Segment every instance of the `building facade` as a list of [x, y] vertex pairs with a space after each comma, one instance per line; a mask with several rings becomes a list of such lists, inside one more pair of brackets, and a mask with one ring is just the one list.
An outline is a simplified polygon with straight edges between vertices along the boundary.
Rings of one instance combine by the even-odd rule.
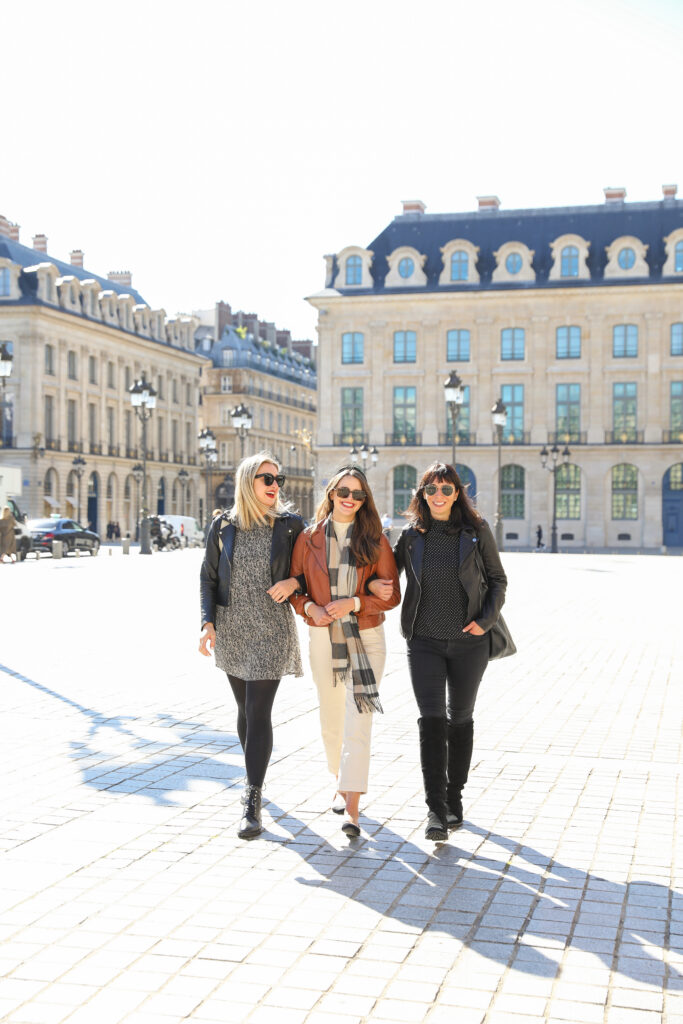
[[[673, 185], [664, 187], [661, 201], [627, 204], [624, 189], [605, 189], [605, 203], [597, 206], [503, 211], [497, 197], [481, 197], [476, 213], [428, 215], [421, 202], [404, 203], [403, 212], [365, 248], [350, 246], [327, 258], [326, 288], [308, 299], [319, 313], [318, 373], [321, 416], [317, 440], [322, 478], [347, 459], [350, 444], [375, 445], [380, 453], [371, 480], [379, 508], [400, 516], [423, 469], [435, 460], [451, 461], [453, 425], [444, 397], [444, 382], [455, 369], [465, 389], [455, 426], [458, 468], [486, 519], [493, 521], [500, 491], [505, 546], [531, 546], [539, 523], [547, 536], [555, 511], [561, 549], [683, 547], [683, 206]], [[500, 481], [498, 475], [498, 444], [490, 410], [502, 398], [508, 416], [502, 433]], [[555, 445], [570, 453], [559, 460], [556, 478], [541, 466], [540, 449]]]
[[[212, 361], [202, 373], [200, 418], [202, 427], [210, 428], [216, 439], [217, 461], [205, 471], [204, 488], [212, 507], [229, 507], [234, 497], [234, 473], [242, 456], [267, 449], [280, 461], [287, 478], [284, 494], [306, 518], [312, 516], [314, 503], [315, 463], [312, 446], [317, 424], [317, 378], [311, 342], [293, 342], [289, 331], [277, 330], [273, 324], [260, 321], [255, 314], [232, 313], [227, 303], [218, 303], [215, 310], [197, 314], [202, 322], [195, 335], [197, 351]], [[240, 435], [233, 425], [232, 413], [238, 405], [245, 405], [251, 416], [251, 428]]]
[[[22, 502], [33, 518], [56, 513], [91, 523], [94, 529], [104, 534], [107, 523], [118, 522], [123, 534], [134, 534], [142, 497], [142, 486], [132, 469], [142, 462], [141, 427], [130, 401], [129, 387], [143, 375], [157, 390], [157, 405], [147, 426], [147, 493], [150, 512], [198, 515], [199, 475], [197, 450], [199, 377], [204, 360], [194, 352], [195, 319], [189, 317], [167, 318], [163, 310], [152, 310], [134, 288], [128, 272], [112, 273], [106, 280], [83, 269], [83, 252], [75, 250], [68, 265], [48, 255], [45, 235], [35, 236], [31, 247], [20, 244], [18, 227], [0, 217], [0, 339], [13, 356], [13, 368], [2, 398], [1, 463], [21, 467], [23, 475]], [[80, 480], [73, 459], [85, 459]]]

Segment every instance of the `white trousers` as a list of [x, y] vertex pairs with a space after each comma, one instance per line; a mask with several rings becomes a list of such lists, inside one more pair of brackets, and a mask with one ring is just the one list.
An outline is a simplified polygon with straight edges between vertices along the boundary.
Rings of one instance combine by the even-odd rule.
[[[371, 736], [374, 713], [361, 713], [357, 710], [353, 695], [353, 685], [350, 678], [345, 685], [333, 682], [331, 642], [328, 627], [309, 627], [309, 651], [312, 674], [319, 696], [321, 733], [330, 772], [338, 778], [338, 791], [367, 793], [368, 784]], [[386, 658], [386, 649], [383, 625], [361, 631], [361, 638], [379, 689]]]

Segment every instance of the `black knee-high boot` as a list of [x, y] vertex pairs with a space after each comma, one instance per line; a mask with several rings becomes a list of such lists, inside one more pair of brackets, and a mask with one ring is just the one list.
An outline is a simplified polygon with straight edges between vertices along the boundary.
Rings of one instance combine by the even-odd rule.
[[420, 754], [426, 803], [429, 811], [425, 837], [433, 841], [444, 841], [448, 836], [447, 825], [447, 721], [445, 717], [426, 717], [418, 720], [420, 739]]
[[462, 790], [467, 780], [473, 752], [473, 721], [462, 724], [448, 723], [448, 784], [447, 788], [448, 824], [449, 828], [457, 828], [462, 824], [463, 818]]

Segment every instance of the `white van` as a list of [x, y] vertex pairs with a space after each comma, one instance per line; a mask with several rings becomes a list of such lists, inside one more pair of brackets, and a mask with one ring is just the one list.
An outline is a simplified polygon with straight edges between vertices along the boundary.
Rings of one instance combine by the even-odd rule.
[[165, 514], [158, 517], [172, 526], [174, 531], [175, 535], [179, 537], [183, 546], [187, 545], [191, 547], [204, 546], [205, 542], [204, 532], [197, 521], [194, 517], [170, 514]]

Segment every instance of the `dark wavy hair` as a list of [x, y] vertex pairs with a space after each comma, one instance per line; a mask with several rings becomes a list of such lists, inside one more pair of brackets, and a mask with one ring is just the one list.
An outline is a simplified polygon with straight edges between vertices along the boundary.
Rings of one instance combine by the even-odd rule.
[[410, 525], [424, 533], [429, 529], [432, 517], [424, 492], [426, 486], [435, 482], [453, 484], [458, 492], [458, 497], [452, 506], [448, 523], [448, 532], [456, 532], [461, 526], [465, 525], [477, 530], [482, 522], [482, 518], [475, 508], [456, 470], [452, 465], [439, 462], [435, 462], [425, 470], [406, 513]]
[[366, 494], [366, 498], [355, 516], [350, 541], [351, 550], [357, 565], [371, 565], [378, 561], [382, 531], [381, 521], [366, 476], [360, 468], [355, 466], [345, 466], [335, 472], [327, 485], [325, 494], [315, 513], [315, 522], [318, 523], [326, 519], [333, 511], [333, 503], [331, 494], [344, 476], [353, 476], [358, 480]]

